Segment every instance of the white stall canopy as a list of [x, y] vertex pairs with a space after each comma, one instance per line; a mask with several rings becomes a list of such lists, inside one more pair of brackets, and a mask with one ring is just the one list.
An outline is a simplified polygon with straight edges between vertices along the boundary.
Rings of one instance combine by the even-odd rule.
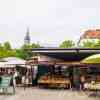
[[3, 59], [8, 62], [8, 64], [21, 65], [25, 65], [25, 63], [26, 61], [22, 59], [15, 57], [8, 57]]
[[21, 65], [19, 66], [25, 67], [25, 63], [26, 61], [22, 59], [15, 57], [6, 57], [8, 58], [3, 58], [4, 61], [2, 62], [0, 62], [0, 67], [5, 68], [13, 68], [17, 66], [15, 65]]
[[17, 66], [13, 64], [8, 64], [8, 62], [0, 62], [0, 68], [13, 68]]

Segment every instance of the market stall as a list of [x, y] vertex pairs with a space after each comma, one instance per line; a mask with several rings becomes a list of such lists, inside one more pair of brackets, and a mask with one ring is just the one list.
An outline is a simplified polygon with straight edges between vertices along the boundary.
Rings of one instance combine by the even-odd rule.
[[91, 56], [90, 56], [86, 58], [83, 60], [82, 59], [82, 63], [83, 63], [87, 64], [88, 68], [87, 70], [88, 74], [87, 75], [87, 79], [84, 85], [85, 90], [86, 89], [93, 90], [100, 90], [100, 54], [96, 54]]
[[4, 61], [2, 62], [0, 62], [0, 74], [2, 75], [6, 75], [4, 74], [9, 75], [14, 75], [15, 73], [16, 78], [16, 82], [17, 84], [21, 84], [22, 76], [26, 74], [26, 69], [27, 71], [28, 67], [26, 64], [26, 61], [22, 59], [15, 57], [6, 57], [8, 58], [3, 58]]

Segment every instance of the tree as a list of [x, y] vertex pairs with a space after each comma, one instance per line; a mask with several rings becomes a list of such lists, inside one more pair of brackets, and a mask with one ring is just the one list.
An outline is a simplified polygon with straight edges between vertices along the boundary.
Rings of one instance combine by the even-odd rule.
[[100, 48], [100, 40], [92, 41], [94, 40], [85, 40], [87, 41], [83, 41], [80, 46], [81, 47], [94, 48]]
[[5, 42], [2, 46], [2, 44], [0, 44], [0, 58], [8, 57], [13, 56], [18, 57], [23, 59], [27, 59], [34, 55], [35, 55], [37, 54], [33, 54], [30, 50], [30, 49], [35, 48], [37, 48], [42, 47], [38, 44], [36, 44], [34, 43], [30, 45], [25, 45], [27, 44], [21, 45], [23, 46], [19, 49], [12, 49], [12, 48], [9, 42]]
[[11, 49], [11, 46], [9, 42], [5, 42], [2, 46], [2, 44], [0, 44], [0, 58], [8, 57], [13, 56], [15, 56], [15, 51]]
[[94, 47], [94, 43], [92, 41], [86, 40], [88, 41], [83, 41], [83, 42], [81, 46], [81, 47], [85, 47], [90, 48]]
[[100, 48], [100, 38], [94, 46], [96, 48]]
[[25, 59], [28, 57], [28, 52], [23, 49], [17, 49], [15, 55], [15, 56], [20, 58]]
[[38, 44], [32, 43], [31, 48], [39, 48], [42, 47]]
[[24, 44], [24, 45], [21, 46], [23, 47], [19, 48], [25, 50], [26, 49], [30, 49], [32, 47], [29, 45]]
[[11, 50], [11, 46], [9, 42], [5, 42], [4, 45], [4, 49], [7, 50]]
[[1, 43], [0, 44], [0, 53], [3, 49], [3, 47]]
[[29, 45], [25, 44], [23, 45], [22, 46], [21, 48], [16, 50], [16, 57], [21, 57], [19, 58], [27, 59], [34, 55], [31, 51], [30, 53], [30, 49], [35, 48], [37, 48], [42, 47], [38, 44], [33, 43]]
[[63, 41], [60, 45], [60, 48], [70, 48], [75, 46], [74, 42], [71, 40], [67, 40]]
[[30, 49], [34, 48], [38, 48], [42, 47], [38, 44], [33, 43], [29, 45], [24, 44], [21, 48], [22, 49]]

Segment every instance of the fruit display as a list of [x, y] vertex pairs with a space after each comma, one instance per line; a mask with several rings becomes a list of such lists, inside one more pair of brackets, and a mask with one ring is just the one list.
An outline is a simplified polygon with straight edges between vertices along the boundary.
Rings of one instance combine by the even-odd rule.
[[40, 79], [38, 81], [39, 86], [51, 88], [70, 88], [71, 83], [68, 77], [67, 79], [65, 76], [61, 75], [53, 75], [47, 74], [45, 75], [40, 77]]

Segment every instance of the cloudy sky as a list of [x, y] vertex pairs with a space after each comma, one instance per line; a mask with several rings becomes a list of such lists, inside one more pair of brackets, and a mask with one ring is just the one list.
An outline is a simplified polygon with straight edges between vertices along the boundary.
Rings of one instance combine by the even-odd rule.
[[80, 35], [82, 35], [85, 30], [90, 29], [100, 28], [100, 0], [0, 0], [0, 43], [2, 43], [6, 41], [10, 41], [13, 46], [14, 47], [18, 47], [22, 45], [26, 30], [28, 26], [30, 30], [31, 40], [31, 42], [38, 42], [43, 45], [50, 46], [56, 46], [62, 42], [64, 40], [71, 39], [75, 41], [77, 41], [78, 40]]

